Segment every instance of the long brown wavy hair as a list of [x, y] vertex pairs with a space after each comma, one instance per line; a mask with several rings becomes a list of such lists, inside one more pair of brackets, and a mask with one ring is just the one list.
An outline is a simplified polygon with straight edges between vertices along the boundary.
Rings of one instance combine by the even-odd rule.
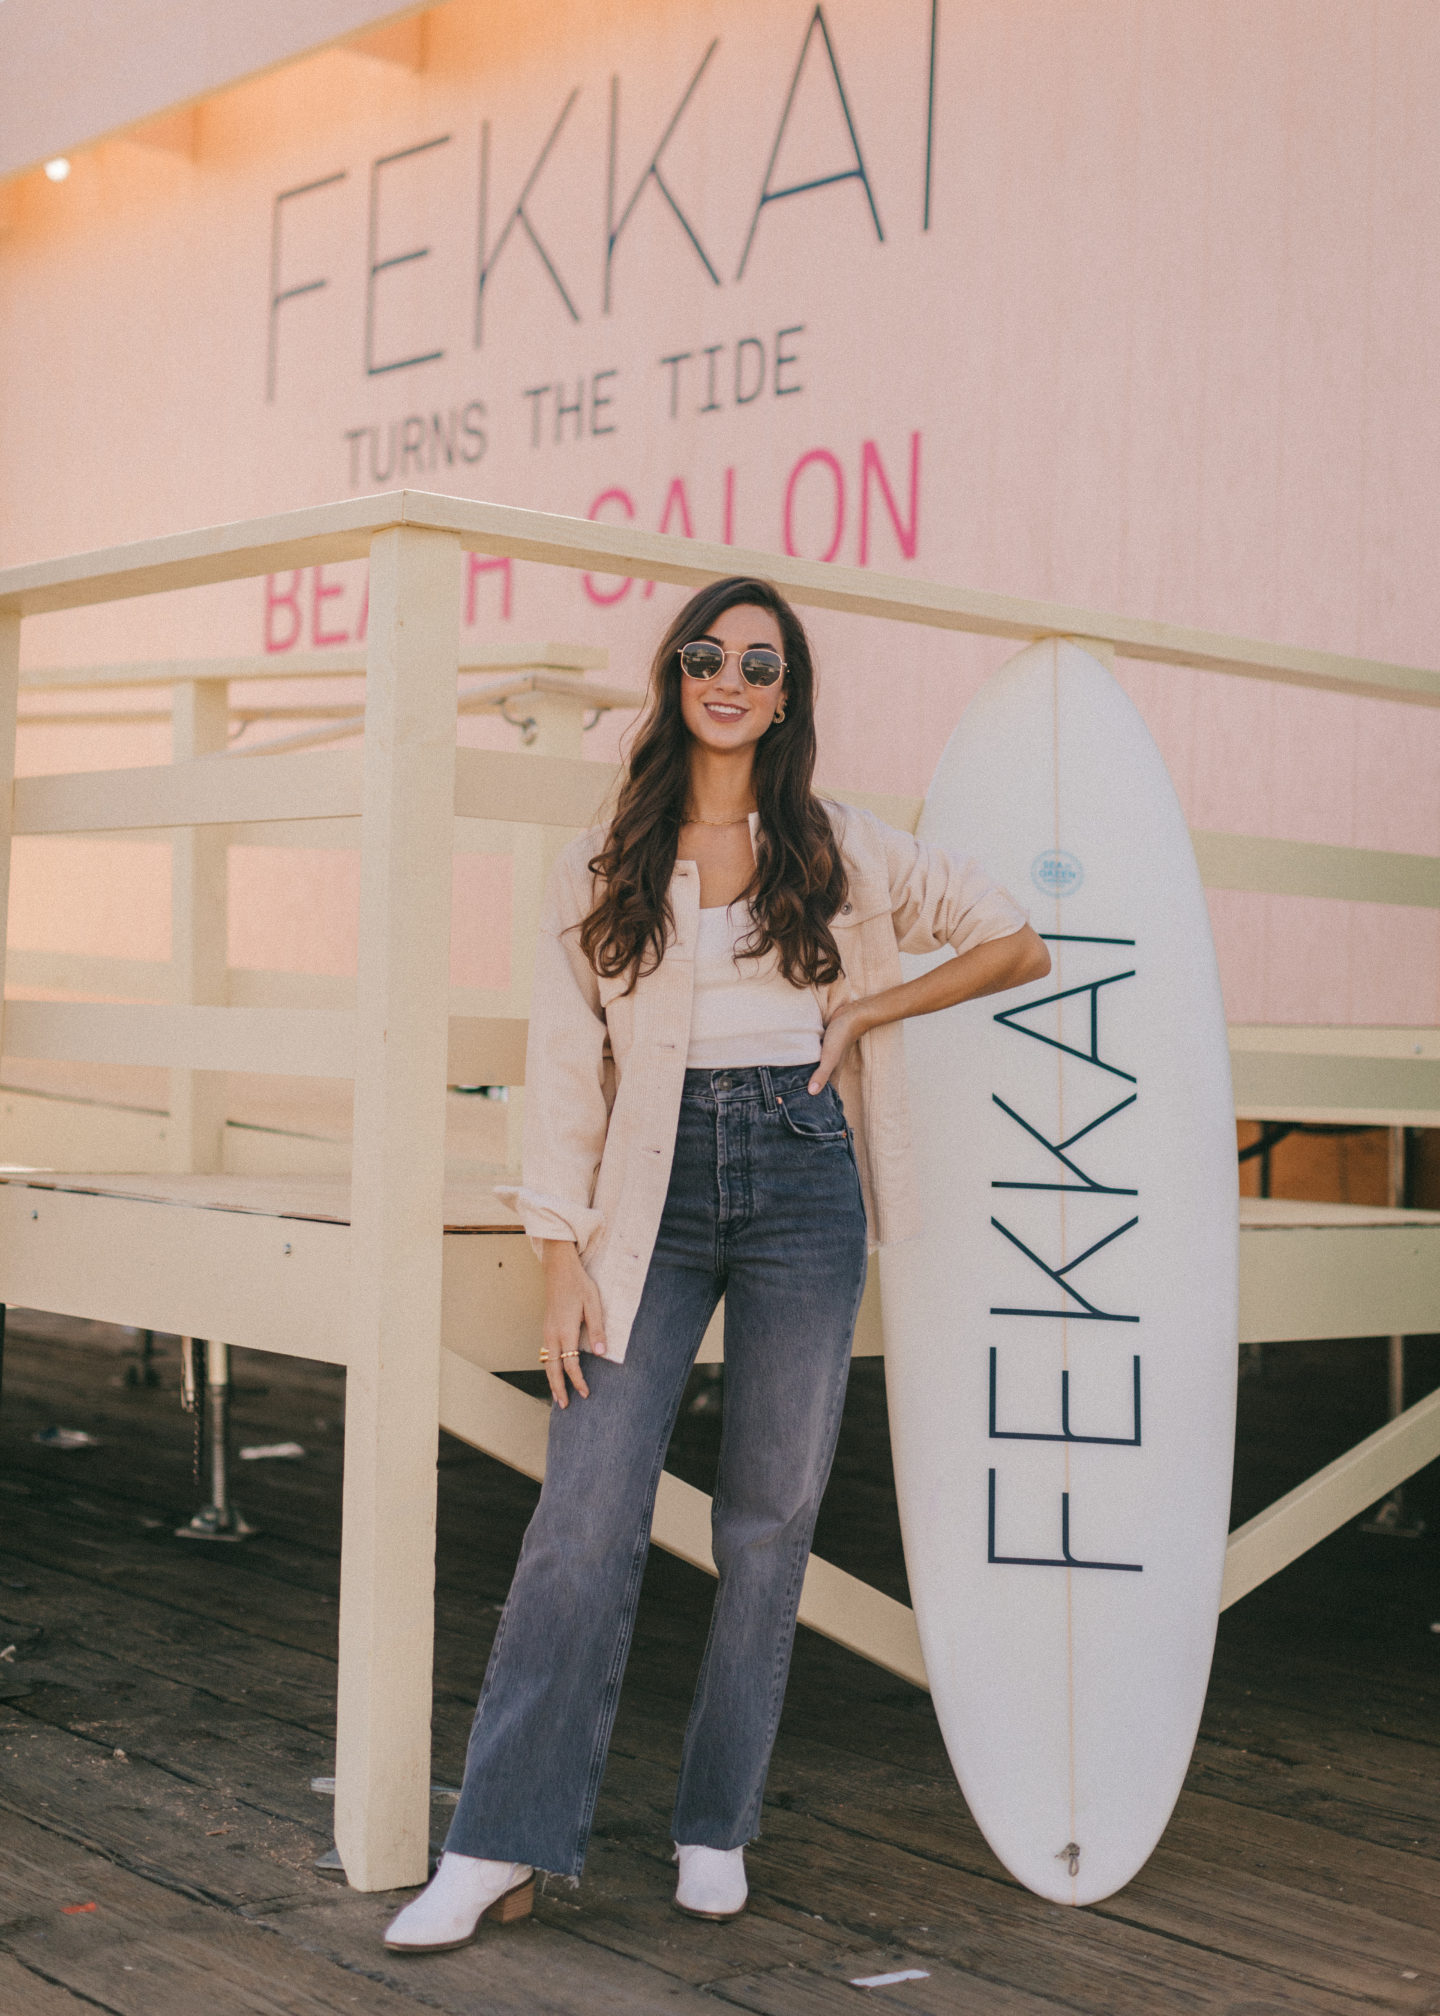
[[682, 717], [680, 650], [685, 643], [708, 634], [722, 611], [741, 604], [770, 611], [780, 627], [785, 661], [785, 721], [771, 725], [755, 748], [753, 787], [760, 822], [756, 869], [745, 895], [754, 925], [742, 948], [743, 956], [758, 957], [774, 948], [783, 976], [793, 985], [827, 984], [838, 977], [842, 967], [830, 926], [847, 893], [846, 873], [831, 820], [812, 790], [816, 748], [814, 709], [816, 681], [809, 641], [799, 617], [774, 586], [758, 578], [729, 577], [700, 590], [678, 613], [659, 644], [651, 669], [648, 706], [628, 761], [604, 845], [589, 866], [600, 882], [598, 900], [580, 928], [580, 945], [596, 973], [609, 977], [629, 974], [629, 985], [658, 966], [675, 928], [669, 892], [688, 800], [691, 738]]

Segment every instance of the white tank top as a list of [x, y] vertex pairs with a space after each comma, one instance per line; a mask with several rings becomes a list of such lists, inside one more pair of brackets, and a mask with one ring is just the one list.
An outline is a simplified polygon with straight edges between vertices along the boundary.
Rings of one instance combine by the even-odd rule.
[[819, 1059], [824, 1022], [815, 988], [792, 986], [783, 976], [773, 947], [762, 959], [736, 959], [734, 946], [749, 935], [752, 923], [749, 906], [743, 900], [726, 907], [701, 908], [695, 959], [694, 990], [687, 1067], [705, 1069], [743, 1068], [758, 1065], [806, 1065]]

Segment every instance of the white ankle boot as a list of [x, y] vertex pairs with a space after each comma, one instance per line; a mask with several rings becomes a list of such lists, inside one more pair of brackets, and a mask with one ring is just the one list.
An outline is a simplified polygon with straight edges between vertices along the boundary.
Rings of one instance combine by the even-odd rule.
[[675, 1901], [677, 1906], [691, 1915], [711, 1920], [728, 1920], [745, 1910], [748, 1894], [743, 1847], [721, 1852], [704, 1846], [676, 1844], [676, 1854], [679, 1864], [679, 1875]]
[[533, 1870], [527, 1865], [505, 1863], [446, 1852], [427, 1888], [398, 1914], [386, 1931], [384, 1943], [388, 1950], [403, 1953], [443, 1952], [469, 1944], [484, 1917], [503, 1924], [528, 1915], [533, 1905]]

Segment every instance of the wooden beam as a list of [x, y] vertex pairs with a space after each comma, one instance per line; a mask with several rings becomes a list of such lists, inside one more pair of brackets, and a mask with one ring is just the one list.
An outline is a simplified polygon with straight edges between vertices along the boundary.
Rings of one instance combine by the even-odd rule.
[[362, 759], [358, 751], [322, 754], [254, 756], [242, 762], [221, 754], [172, 765], [27, 777], [15, 785], [15, 833], [28, 835], [242, 824], [252, 821], [329, 819], [357, 815], [361, 804]]
[[1409, 1056], [1318, 1055], [1249, 1048], [1232, 1050], [1232, 1078], [1237, 1116], [1370, 1126], [1440, 1126], [1440, 1062], [1433, 1055]]
[[284, 971], [280, 970], [231, 968], [227, 976], [227, 995], [231, 1006], [294, 1009], [353, 1010], [355, 1003], [355, 982], [352, 976]]
[[281, 1176], [348, 1178], [350, 1165], [350, 1142], [347, 1134], [337, 1137], [306, 1133], [291, 1129], [267, 1128], [231, 1119], [227, 1122], [223, 1144], [223, 1172], [228, 1175], [269, 1179]]
[[1207, 887], [1440, 909], [1440, 860], [1435, 857], [1256, 837], [1191, 829], [1191, 837], [1203, 881]]
[[[72, 1002], [9, 1001], [5, 1011], [4, 1049], [11, 1056], [42, 1060], [64, 1060], [202, 1070], [327, 1077], [351, 1075], [355, 1040], [355, 1015], [339, 1010]], [[443, 1064], [436, 1077], [443, 1087]]]
[[[361, 645], [312, 651], [298, 650], [287, 653], [235, 655], [222, 658], [188, 658], [60, 666], [32, 666], [21, 669], [21, 691], [46, 691], [171, 686], [195, 679], [236, 681], [364, 677], [366, 655]], [[609, 653], [606, 647], [546, 641], [489, 645], [465, 644], [460, 656], [459, 674], [519, 672], [533, 670], [578, 671], [608, 669]]]
[[[268, 755], [259, 749], [243, 761], [219, 755], [177, 764], [21, 778], [15, 783], [15, 832], [27, 835], [120, 833], [154, 838], [175, 827], [261, 824], [289, 829], [311, 821], [352, 820], [359, 814], [363, 757], [358, 751]], [[576, 757], [544, 757], [466, 748], [456, 752], [455, 816], [526, 827], [537, 824], [583, 830], [598, 819], [619, 775], [616, 766]], [[828, 793], [913, 826], [920, 802], [887, 794]], [[319, 837], [302, 831], [294, 841], [286, 831], [270, 837], [272, 844], [319, 844]], [[358, 828], [349, 828], [344, 844], [358, 844]]]
[[378, 498], [357, 498], [248, 521], [203, 528], [0, 570], [0, 610], [22, 615], [45, 613], [290, 570], [296, 567], [365, 558], [374, 531], [402, 520], [394, 502], [402, 492]]
[[1237, 1529], [1230, 1535], [1221, 1598], [1222, 1609], [1237, 1601], [1440, 1456], [1440, 1393], [1438, 1389], [1386, 1424]]
[[423, 492], [397, 491], [0, 570], [0, 609], [17, 614], [42, 613], [363, 556], [372, 535], [390, 525], [424, 526], [458, 536], [464, 550], [593, 572], [610, 572], [697, 587], [738, 571], [764, 574], [800, 605], [957, 631], [1028, 641], [1041, 636], [1083, 636], [1111, 645], [1124, 657], [1427, 705], [1440, 705], [1440, 671], [1240, 638], [1037, 599], [1014, 597], [735, 547]]
[[1280, 1342], [1433, 1332], [1440, 1327], [1440, 1214], [1378, 1210], [1248, 1199], [1242, 1201], [1239, 1291], [1239, 1337], [1245, 1343]]
[[1230, 1024], [1229, 1037], [1232, 1058], [1240, 1054], [1297, 1055], [1342, 1058], [1440, 1061], [1440, 1028], [1400, 1025]]
[[456, 537], [398, 527], [380, 532], [371, 549], [359, 941], [354, 1048], [355, 1072], [337, 1711], [335, 1839], [350, 1884], [366, 1891], [422, 1883], [428, 1873], [435, 1496], [442, 1324], [443, 1226], [452, 856], [462, 555]]
[[121, 708], [68, 709], [57, 711], [39, 711], [27, 708], [19, 715], [19, 725], [29, 728], [40, 727], [113, 726], [133, 727], [137, 725], [155, 726], [171, 724], [171, 709], [125, 707]]
[[141, 1199], [85, 1194], [74, 1188], [47, 1190], [32, 1182], [0, 1182], [0, 1301], [86, 1319], [180, 1334], [219, 1338], [249, 1348], [343, 1364], [350, 1236], [345, 1225], [237, 1211], [187, 1209]]
[[578, 758], [531, 755], [466, 748], [457, 751], [454, 810], [458, 817], [566, 827], [581, 831], [597, 821], [619, 773], [613, 765]]
[[[328, 851], [359, 851], [361, 839], [359, 815], [332, 819], [259, 821], [230, 829], [230, 844], [259, 847], [318, 849]], [[457, 828], [456, 846], [459, 851], [504, 851], [496, 848], [468, 849]]]
[[[10, 1086], [0, 1086], [0, 1165], [39, 1171], [83, 1171], [81, 1182], [107, 1175], [172, 1174], [169, 1142], [171, 1115], [162, 1107], [146, 1107]], [[314, 1133], [229, 1117], [223, 1123], [218, 1169], [226, 1175], [263, 1178], [320, 1176], [348, 1180], [350, 1156], [347, 1114], [338, 1133]]]
[[145, 1109], [6, 1086], [0, 1088], [0, 1162], [12, 1168], [85, 1170], [96, 1175], [158, 1171], [166, 1168], [169, 1115], [162, 1108]]
[[[6, 1007], [5, 1053], [16, 1058], [153, 1066], [181, 1070], [343, 1078], [356, 1072], [356, 1013], [345, 1007], [272, 1005], [224, 1006], [154, 1003], [11, 1001]], [[524, 1085], [526, 1023], [521, 1017], [450, 1015], [448, 985], [442, 1003], [448, 1026], [444, 1054], [434, 1077], [442, 1095], [445, 1083]], [[328, 975], [234, 975], [235, 991], [255, 998], [321, 999], [356, 990], [348, 979], [330, 983]]]
[[[10, 947], [6, 972], [11, 985], [50, 992], [109, 997], [115, 1001], [169, 1003], [172, 999], [173, 974], [169, 962], [128, 959], [107, 955]], [[235, 1007], [353, 1008], [354, 982], [349, 976], [275, 970], [229, 968], [226, 978], [224, 1001]], [[467, 995], [457, 990], [455, 1012], [476, 1015], [485, 1012]]]

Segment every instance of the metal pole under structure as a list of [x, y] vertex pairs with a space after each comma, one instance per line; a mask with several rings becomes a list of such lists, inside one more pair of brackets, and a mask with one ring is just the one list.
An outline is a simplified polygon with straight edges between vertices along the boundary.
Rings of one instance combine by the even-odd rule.
[[176, 1529], [177, 1537], [207, 1541], [238, 1542], [255, 1532], [229, 1497], [229, 1451], [231, 1390], [229, 1345], [215, 1340], [182, 1339], [182, 1356], [204, 1343], [205, 1369], [203, 1410], [198, 1392], [191, 1396], [191, 1404], [203, 1413], [203, 1432], [208, 1454], [209, 1498], [186, 1525]]

